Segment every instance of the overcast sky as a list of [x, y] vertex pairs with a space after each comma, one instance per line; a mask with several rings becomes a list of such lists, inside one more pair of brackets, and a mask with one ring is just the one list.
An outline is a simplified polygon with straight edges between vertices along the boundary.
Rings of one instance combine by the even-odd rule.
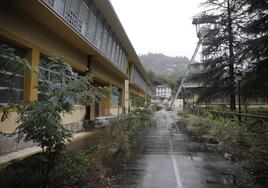
[[171, 56], [185, 56], [189, 58], [191, 57], [198, 40], [195, 31], [195, 27], [191, 24], [193, 16], [201, 12], [201, 9], [199, 5], [202, 0], [111, 0], [115, 10], [133, 46], [138, 54], [147, 54], [148, 52], [161, 53]]

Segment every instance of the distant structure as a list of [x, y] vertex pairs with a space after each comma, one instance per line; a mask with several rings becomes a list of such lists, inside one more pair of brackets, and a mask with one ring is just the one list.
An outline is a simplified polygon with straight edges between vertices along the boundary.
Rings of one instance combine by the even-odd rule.
[[183, 86], [184, 90], [189, 90], [194, 91], [203, 87], [203, 83], [201, 82], [197, 79], [193, 79], [193, 77], [197, 74], [198, 74], [202, 73], [203, 65], [202, 63], [192, 63], [190, 66], [189, 74], [186, 78], [184, 84], [183, 82]]
[[171, 88], [167, 85], [160, 85], [156, 86], [156, 95], [154, 96], [162, 98], [167, 99], [171, 97]]

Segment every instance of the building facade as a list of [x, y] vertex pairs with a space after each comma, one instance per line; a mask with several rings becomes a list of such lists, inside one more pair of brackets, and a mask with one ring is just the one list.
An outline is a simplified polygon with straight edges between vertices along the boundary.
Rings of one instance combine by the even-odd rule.
[[171, 97], [171, 88], [169, 86], [165, 85], [159, 85], [157, 86], [156, 87], [156, 97], [164, 98], [167, 99]]
[[[75, 109], [73, 113], [63, 115], [63, 122], [66, 127], [75, 131], [80, 129], [85, 118], [91, 120], [112, 115], [118, 115], [126, 113], [135, 106], [145, 106], [148, 99], [149, 83], [146, 73], [112, 6], [108, 0], [12, 0], [12, 1], [0, 1], [0, 45], [4, 44], [14, 48], [17, 55], [28, 60], [30, 64], [38, 70], [54, 75], [50, 70], [46, 70], [45, 65], [49, 57], [56, 56], [63, 56], [65, 62], [71, 66], [77, 74], [83, 74], [90, 72], [94, 75], [94, 80], [93, 84], [96, 90], [101, 86], [114, 87], [117, 91], [112, 93], [110, 96], [97, 103], [83, 104], [78, 100], [74, 101]], [[32, 72], [22, 72], [14, 81], [17, 90], [20, 91], [20, 98], [22, 102], [39, 100], [43, 100], [43, 94], [37, 90], [35, 83], [38, 83], [38, 77]], [[16, 127], [17, 113], [11, 112], [10, 117], [5, 121], [0, 123], [0, 131], [6, 133], [12, 133]], [[0, 85], [0, 103], [5, 104], [10, 100], [8, 90], [4, 85]], [[140, 103], [134, 103], [138, 97]], [[1, 72], [1, 76], [6, 77]]]

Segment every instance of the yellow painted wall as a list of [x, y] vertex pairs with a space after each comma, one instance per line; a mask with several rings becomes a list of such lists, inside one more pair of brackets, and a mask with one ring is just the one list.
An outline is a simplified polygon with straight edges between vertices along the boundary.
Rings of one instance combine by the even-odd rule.
[[[17, 126], [16, 122], [18, 117], [18, 116], [17, 112], [10, 112], [8, 119], [4, 120], [6, 121], [0, 122], [0, 131], [4, 133], [12, 133], [15, 129]], [[0, 117], [2, 117], [2, 114], [4, 113], [0, 112]]]
[[[117, 116], [118, 114], [118, 108], [111, 107], [110, 110], [110, 114], [114, 116]], [[119, 107], [119, 115], [123, 114], [122, 113], [122, 107]]]
[[[29, 61], [33, 61], [33, 66], [38, 66], [39, 62], [39, 53], [43, 53], [50, 56], [60, 55], [64, 56], [66, 62], [75, 68], [84, 71], [87, 69], [88, 54], [85, 53], [77, 48], [72, 44], [65, 41], [61, 36], [56, 34], [26, 13], [20, 10], [11, 4], [9, 5], [0, 6], [0, 38], [7, 39], [17, 43], [31, 51], [29, 59]], [[108, 68], [101, 65], [97, 62], [94, 62], [91, 67], [94, 75], [98, 78], [106, 82], [124, 90], [125, 92], [130, 91], [129, 84], [125, 82], [126, 77], [124, 79], [116, 74]], [[80, 121], [84, 118], [85, 112], [85, 108], [81, 106], [76, 108], [72, 114], [62, 114], [64, 124], [66, 124]], [[5, 132], [13, 132], [16, 127], [17, 112], [11, 112], [9, 119], [3, 122], [0, 122], [0, 131]], [[28, 85], [24, 88], [27, 90], [25, 100], [37, 100], [37, 91], [33, 89], [34, 84], [31, 81], [27, 80], [24, 82]], [[118, 108], [112, 108], [108, 111], [114, 115], [118, 114]], [[127, 93], [124, 93], [124, 107], [128, 106]], [[132, 91], [138, 94], [142, 94], [136, 90], [132, 89]], [[33, 76], [27, 74], [25, 78], [30, 78]], [[106, 105], [109, 106], [110, 98]], [[120, 114], [122, 113], [122, 109], [120, 106]]]
[[75, 106], [75, 110], [70, 114], [61, 114], [61, 116], [63, 120], [63, 124], [66, 124], [78, 122], [82, 121], [84, 119], [85, 113], [86, 111], [84, 106], [77, 106], [79, 105]]
[[8, 8], [0, 8], [0, 35], [7, 35], [7, 37], [18, 38], [23, 41], [27, 42], [28, 47], [30, 48], [34, 46], [38, 47], [42, 53], [49, 55], [63, 55], [67, 61], [69, 63], [73, 66], [82, 69], [86, 68], [87, 60], [87, 55], [81, 51], [76, 48], [71, 44], [62, 39], [61, 36], [57, 35], [34, 19], [15, 7], [7, 9]]
[[[75, 110], [70, 114], [61, 114], [61, 116], [63, 120], [63, 124], [67, 124], [71, 123], [78, 122], [82, 121], [84, 119], [85, 111], [85, 107], [76, 105], [78, 106], [75, 106]], [[0, 131], [6, 133], [10, 133], [14, 132], [14, 131], [18, 125], [16, 122], [18, 118], [18, 114], [15, 112], [11, 112], [8, 119], [2, 122], [0, 122]], [[2, 113], [0, 113], [0, 118], [2, 115]]]

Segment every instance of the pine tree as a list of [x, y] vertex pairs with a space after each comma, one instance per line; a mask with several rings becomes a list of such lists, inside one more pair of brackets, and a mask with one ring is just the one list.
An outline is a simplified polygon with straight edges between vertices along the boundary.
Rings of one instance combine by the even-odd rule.
[[230, 99], [230, 109], [234, 111], [236, 107], [235, 96], [235, 69], [239, 62], [237, 56], [239, 51], [241, 47], [241, 29], [245, 19], [246, 19], [244, 10], [243, 5], [241, 1], [235, 0], [208, 0], [203, 4], [206, 8], [202, 15], [211, 16], [216, 18], [213, 23], [207, 24], [206, 29], [208, 34], [203, 43], [203, 47], [202, 54], [204, 58], [203, 62], [204, 68], [202, 74], [197, 75], [197, 78], [201, 79], [205, 87], [201, 94], [201, 98], [206, 99], [216, 97], [229, 95]]
[[246, 71], [245, 78], [243, 81], [242, 87], [244, 96], [246, 98], [258, 95], [260, 96], [267, 97], [268, 93], [268, 32], [268, 2], [265, 0], [244, 0], [244, 3], [247, 8], [247, 11], [250, 19], [242, 30], [246, 36], [246, 39], [243, 44], [244, 45], [243, 54], [242, 58], [245, 63], [246, 61]]

